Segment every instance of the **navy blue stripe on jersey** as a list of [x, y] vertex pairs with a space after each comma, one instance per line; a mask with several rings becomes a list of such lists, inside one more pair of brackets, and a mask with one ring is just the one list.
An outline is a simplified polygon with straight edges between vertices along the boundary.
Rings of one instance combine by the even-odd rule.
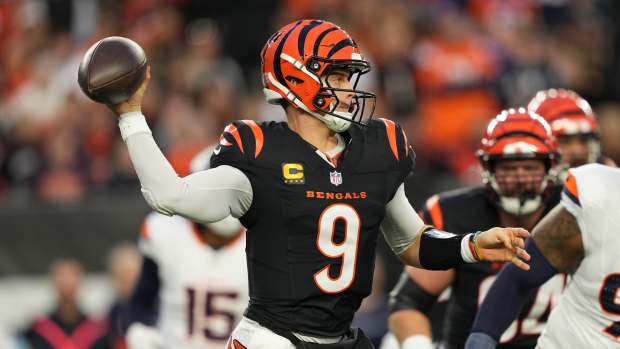
[[148, 325], [155, 325], [157, 317], [159, 291], [161, 283], [159, 277], [158, 265], [155, 261], [148, 257], [144, 257], [141, 271], [129, 304], [127, 318], [127, 327], [133, 323], [142, 323]]
[[580, 207], [581, 207], [581, 205], [579, 199], [568, 190], [565, 188], [563, 188], [562, 193], [566, 195], [571, 201]]

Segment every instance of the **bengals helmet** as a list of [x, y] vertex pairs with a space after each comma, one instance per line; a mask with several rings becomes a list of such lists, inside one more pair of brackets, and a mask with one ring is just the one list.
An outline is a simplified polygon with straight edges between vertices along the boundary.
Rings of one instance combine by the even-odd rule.
[[[344, 30], [332, 23], [320, 20], [300, 20], [284, 26], [269, 38], [261, 53], [263, 91], [268, 102], [272, 104], [281, 104], [284, 100], [294, 107], [304, 111], [321, 120], [334, 132], [343, 132], [353, 123], [361, 124], [373, 115], [377, 97], [372, 93], [356, 89], [360, 77], [370, 71], [370, 65], [362, 56], [356, 43]], [[326, 77], [336, 70], [348, 73], [352, 89], [344, 89], [330, 86]], [[337, 111], [339, 102], [336, 91], [352, 93], [353, 97], [348, 112]]]
[[[488, 125], [477, 154], [483, 168], [483, 180], [489, 187], [498, 206], [505, 211], [514, 215], [525, 215], [536, 211], [549, 197], [552, 181], [552, 170], [555, 166], [558, 158], [557, 143], [547, 122], [541, 117], [523, 108], [505, 110], [498, 114]], [[496, 170], [499, 161], [520, 160], [533, 160], [541, 160], [544, 164], [544, 171], [533, 169], [510, 173], [500, 173]]]
[[[528, 105], [528, 110], [536, 113], [544, 118], [550, 125], [553, 134], [560, 140], [565, 137], [580, 136], [587, 140], [587, 158], [577, 162], [571, 161], [573, 166], [596, 162], [601, 157], [601, 150], [599, 138], [599, 129], [596, 117], [587, 101], [573, 91], [562, 89], [550, 89], [537, 92]], [[564, 160], [571, 160], [567, 158]]]

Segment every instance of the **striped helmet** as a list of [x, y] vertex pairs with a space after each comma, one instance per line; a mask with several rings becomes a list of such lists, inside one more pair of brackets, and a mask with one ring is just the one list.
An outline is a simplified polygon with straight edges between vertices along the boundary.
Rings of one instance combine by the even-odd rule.
[[[361, 76], [370, 71], [370, 65], [362, 56], [356, 43], [344, 30], [332, 23], [320, 20], [300, 20], [284, 26], [269, 38], [261, 52], [263, 90], [268, 103], [280, 104], [284, 101], [297, 108], [321, 120], [333, 131], [341, 132], [347, 129], [351, 123], [364, 124], [374, 113], [376, 96], [372, 93], [356, 89]], [[330, 86], [328, 80], [324, 78], [336, 70], [348, 72], [352, 88], [344, 89]], [[336, 111], [339, 103], [336, 91], [352, 93], [353, 97], [348, 112]]]
[[574, 91], [562, 89], [550, 89], [537, 92], [528, 105], [528, 110], [532, 111], [543, 117], [550, 124], [552, 132], [556, 137], [560, 137], [580, 136], [587, 137], [588, 143], [588, 159], [583, 159], [591, 163], [595, 162], [601, 157], [601, 150], [599, 138], [599, 128], [597, 120], [588, 102]]
[[[557, 143], [547, 122], [540, 116], [523, 108], [504, 110], [489, 123], [478, 151], [478, 156], [483, 168], [483, 179], [497, 195], [498, 206], [509, 213], [517, 215], [529, 214], [539, 208], [546, 198], [546, 192], [553, 177], [552, 170], [555, 166], [558, 158]], [[502, 177], [495, 172], [498, 161], [505, 160], [527, 160], [529, 159], [541, 160], [545, 163], [544, 173], [534, 172]], [[529, 187], [529, 192], [522, 188]]]

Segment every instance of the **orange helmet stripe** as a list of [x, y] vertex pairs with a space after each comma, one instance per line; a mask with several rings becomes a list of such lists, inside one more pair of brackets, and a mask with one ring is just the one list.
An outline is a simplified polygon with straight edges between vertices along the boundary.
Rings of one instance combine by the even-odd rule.
[[390, 120], [382, 118], [380, 118], [384, 123], [386, 127], [386, 130], [389, 144], [392, 151], [396, 159], [399, 160], [399, 158], [396, 140], [396, 127], [394, 122]]

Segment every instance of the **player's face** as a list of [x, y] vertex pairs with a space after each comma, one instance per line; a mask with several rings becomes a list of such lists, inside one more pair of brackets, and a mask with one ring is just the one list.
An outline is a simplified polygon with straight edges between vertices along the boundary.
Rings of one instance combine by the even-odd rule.
[[[352, 75], [347, 70], [341, 69], [343, 70], [338, 69], [332, 71], [328, 74], [323, 77], [325, 83], [330, 87], [337, 89], [352, 90], [352, 85], [350, 80]], [[354, 93], [349, 91], [340, 91], [336, 90], [335, 92], [338, 100], [337, 104], [335, 111], [346, 112], [350, 112], [352, 108], [352, 104]]]
[[495, 167], [495, 177], [502, 192], [502, 194], [508, 197], [525, 197], [538, 195], [544, 178], [546, 173], [546, 167], [542, 160], [533, 160], [502, 160], [498, 161]]
[[558, 137], [559, 151], [561, 155], [561, 163], [569, 166], [570, 167], [577, 167], [588, 163], [589, 148], [588, 144], [592, 137], [588, 135], [573, 135], [571, 136], [562, 136]]

